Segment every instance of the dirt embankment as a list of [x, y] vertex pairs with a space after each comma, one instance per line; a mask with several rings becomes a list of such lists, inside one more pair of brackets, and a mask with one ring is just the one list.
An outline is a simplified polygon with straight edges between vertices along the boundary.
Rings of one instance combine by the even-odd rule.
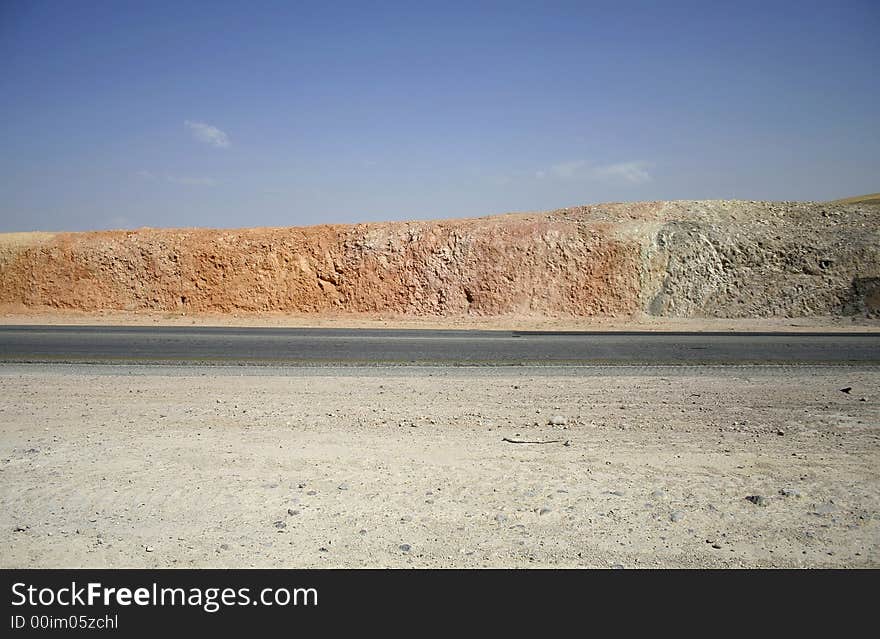
[[545, 213], [505, 215], [476, 219], [236, 230], [183, 229], [0, 235], [0, 303], [6, 308], [38, 309], [196, 312], [387, 313], [416, 317], [495, 316], [598, 317], [641, 313], [669, 317], [796, 317], [839, 315], [876, 315], [880, 312], [880, 220], [877, 207], [868, 204], [679, 201], [578, 207]]

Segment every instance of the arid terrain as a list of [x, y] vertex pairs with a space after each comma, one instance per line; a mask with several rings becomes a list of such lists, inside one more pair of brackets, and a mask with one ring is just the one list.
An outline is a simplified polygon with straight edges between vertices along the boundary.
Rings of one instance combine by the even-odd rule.
[[[749, 365], [613, 366], [281, 366], [191, 366], [185, 357], [177, 365], [65, 364], [50, 351], [47, 364], [0, 365], [0, 567], [880, 567], [880, 373], [874, 356], [854, 365]], [[52, 324], [557, 330], [880, 332], [880, 217], [871, 198], [827, 203], [690, 201], [608, 204], [474, 219], [238, 230], [179, 229], [0, 235], [0, 322], [7, 325]], [[104, 328], [79, 333], [74, 361], [89, 360]], [[8, 333], [37, 345], [58, 330], [16, 328]], [[187, 344], [183, 329], [148, 335]]]
[[226, 230], [198, 229], [149, 229], [79, 233], [18, 233], [0, 235], [0, 311], [7, 315], [61, 311], [190, 314], [282, 313], [309, 317], [387, 315], [402, 318], [466, 319], [505, 318], [508, 322], [643, 317], [672, 318], [748, 318], [875, 317], [880, 311], [880, 218], [872, 201], [831, 203], [726, 201], [677, 201], [583, 206], [542, 213], [512, 214], [473, 219]]
[[0, 539], [3, 567], [47, 566], [388, 567], [879, 567], [880, 563], [880, 443], [877, 367], [671, 367], [333, 368], [54, 366], [6, 365], [0, 369]]

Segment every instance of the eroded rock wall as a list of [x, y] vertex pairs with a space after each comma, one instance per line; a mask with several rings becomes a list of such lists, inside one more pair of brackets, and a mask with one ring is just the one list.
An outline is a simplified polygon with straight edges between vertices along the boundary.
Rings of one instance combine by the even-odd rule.
[[416, 316], [491, 315], [570, 316], [625, 315], [637, 312], [668, 316], [747, 317], [877, 313], [880, 272], [880, 223], [872, 206], [709, 201], [597, 205], [536, 214], [506, 215], [475, 219], [351, 225], [225, 230], [185, 229], [43, 234], [8, 234], [0, 237], [0, 304], [94, 311], [101, 310], [340, 312], [381, 312]]

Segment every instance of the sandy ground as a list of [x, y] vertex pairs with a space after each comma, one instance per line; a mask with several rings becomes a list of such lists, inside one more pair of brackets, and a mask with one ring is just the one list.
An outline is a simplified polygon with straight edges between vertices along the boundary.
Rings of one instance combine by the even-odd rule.
[[[831, 367], [403, 368], [224, 368], [5, 365], [0, 368], [0, 554], [1, 567], [579, 567], [879, 567], [880, 556], [880, 369]], [[516, 445], [504, 438], [552, 443]], [[565, 417], [565, 425], [546, 424], [555, 415]]]
[[426, 329], [493, 330], [670, 331], [739, 331], [832, 332], [845, 331], [880, 332], [880, 320], [861, 316], [845, 317], [838, 316], [791, 318], [678, 318], [658, 317], [641, 314], [617, 317], [553, 317], [518, 315], [506, 316], [489, 316], [467, 315], [444, 317], [341, 313], [297, 314], [271, 312], [249, 313], [200, 313], [196, 314], [140, 311], [136, 312], [115, 311], [87, 312], [52, 309], [36, 309], [5, 304], [0, 306], [0, 325], [94, 325], [280, 327]]

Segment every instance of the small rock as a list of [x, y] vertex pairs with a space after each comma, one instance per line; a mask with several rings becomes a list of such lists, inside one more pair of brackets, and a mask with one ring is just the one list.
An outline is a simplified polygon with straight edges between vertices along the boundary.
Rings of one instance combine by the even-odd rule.
[[678, 522], [684, 518], [684, 513], [683, 513], [679, 511], [675, 511], [670, 514], [670, 521], [674, 522]]
[[288, 515], [294, 516], [300, 514], [300, 511], [295, 509], [288, 509], [287, 511]]
[[785, 431], [782, 429], [777, 429], [776, 432], [776, 434], [780, 436], [784, 436], [785, 435]]
[[553, 511], [549, 508], [550, 507], [543, 506], [545, 507], [541, 507], [538, 511], [539, 516], [546, 515], [544, 514], [548, 514]]
[[314, 496], [318, 493], [314, 490], [311, 490], [306, 493], [309, 496]]
[[609, 494], [621, 497], [625, 496], [625, 494], [623, 491], [617, 490], [613, 490], [615, 491], [610, 491]]
[[500, 524], [505, 522], [507, 520], [507, 516], [503, 514], [496, 514], [494, 518], [494, 520]]
[[343, 491], [349, 490], [349, 486], [347, 483], [343, 483], [338, 486], [338, 490]]
[[780, 490], [780, 494], [786, 497], [800, 497], [801, 493], [797, 489], [791, 488], [783, 488]]
[[665, 498], [666, 494], [664, 490], [656, 490], [651, 493], [651, 497], [654, 499], [660, 499]]
[[229, 545], [225, 543], [224, 543], [219, 546], [220, 550], [229, 550]]
[[816, 506], [813, 511], [813, 514], [820, 515], [826, 515], [831, 514], [836, 511], [836, 507], [832, 502], [829, 502]]
[[850, 394], [852, 390], [852, 387], [846, 387], [841, 389], [840, 388], [840, 392], [847, 394]]
[[18, 525], [20, 526], [16, 526], [13, 531], [16, 532], [25, 532], [28, 528], [28, 526], [24, 526]]
[[567, 421], [565, 417], [560, 415], [552, 415], [548, 421], [548, 425], [558, 426], [562, 426], [566, 425]]
[[614, 564], [610, 566], [611, 569], [620, 570], [624, 569], [624, 566], [621, 564]]
[[276, 529], [283, 529], [287, 527], [287, 524], [283, 521], [279, 520], [274, 522], [273, 525]]
[[399, 549], [403, 552], [410, 552], [411, 550], [411, 545], [409, 544], [404, 543], [399, 546]]
[[759, 495], [750, 495], [745, 498], [746, 500], [756, 505], [761, 507], [765, 507], [769, 505], [769, 501], [766, 497]]
[[154, 548], [152, 546], [146, 545], [145, 547], [144, 545], [144, 550], [149, 553], [154, 552]]

